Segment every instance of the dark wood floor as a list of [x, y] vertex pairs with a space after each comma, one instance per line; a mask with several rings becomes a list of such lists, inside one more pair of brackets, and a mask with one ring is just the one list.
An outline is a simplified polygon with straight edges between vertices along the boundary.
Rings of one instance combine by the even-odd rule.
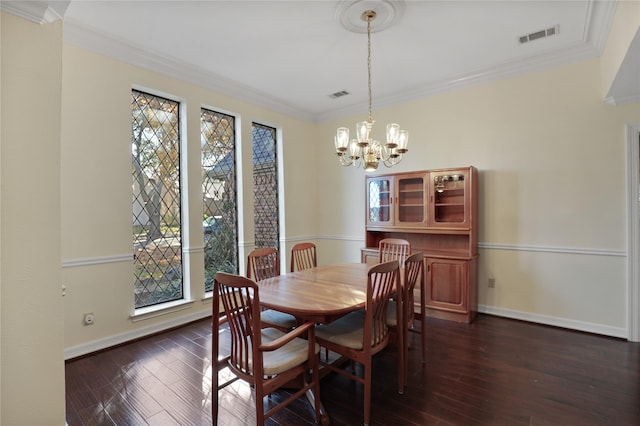
[[[372, 425], [640, 425], [640, 344], [609, 338], [484, 315], [480, 315], [471, 325], [428, 319], [428, 358], [425, 367], [421, 364], [418, 350], [410, 351], [410, 374], [408, 387], [404, 395], [397, 394], [395, 345], [376, 356], [372, 402]], [[210, 320], [204, 320], [147, 339], [68, 362], [66, 366], [66, 386], [67, 416], [69, 425], [211, 425]], [[322, 380], [321, 397], [334, 425], [359, 425], [362, 420], [362, 387], [334, 374]], [[221, 412], [218, 424], [233, 426], [254, 424], [255, 418], [250, 387], [239, 381], [219, 393]], [[296, 426], [313, 424], [313, 413], [306, 400], [301, 400], [266, 423], [270, 425]], [[271, 397], [276, 401], [287, 393], [280, 391]], [[413, 335], [415, 348], [419, 348], [418, 335]]]

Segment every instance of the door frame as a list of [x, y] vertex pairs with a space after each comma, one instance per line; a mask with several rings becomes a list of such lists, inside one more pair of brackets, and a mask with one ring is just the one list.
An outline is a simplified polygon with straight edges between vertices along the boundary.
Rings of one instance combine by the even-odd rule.
[[627, 192], [628, 248], [627, 265], [628, 269], [627, 280], [627, 337], [629, 341], [640, 342], [640, 123], [636, 124], [630, 124], [626, 126], [627, 155]]

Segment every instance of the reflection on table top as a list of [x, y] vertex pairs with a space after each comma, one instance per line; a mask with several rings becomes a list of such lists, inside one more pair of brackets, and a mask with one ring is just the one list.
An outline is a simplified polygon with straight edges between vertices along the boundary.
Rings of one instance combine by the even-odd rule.
[[259, 282], [259, 294], [261, 305], [268, 308], [289, 313], [301, 319], [324, 323], [330, 322], [348, 313], [364, 307], [366, 298], [367, 273], [371, 266], [363, 263], [343, 263], [345, 264], [325, 265], [264, 280]]

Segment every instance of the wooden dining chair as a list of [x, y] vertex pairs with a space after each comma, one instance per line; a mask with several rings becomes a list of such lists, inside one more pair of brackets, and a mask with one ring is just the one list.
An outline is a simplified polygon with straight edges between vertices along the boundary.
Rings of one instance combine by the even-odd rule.
[[[408, 379], [409, 332], [416, 332], [421, 334], [422, 364], [426, 359], [426, 315], [424, 303], [426, 291], [424, 272], [424, 257], [421, 251], [410, 256], [406, 259], [403, 277], [400, 288], [399, 296], [394, 300], [390, 301], [387, 310], [387, 323], [391, 332], [397, 336], [399, 384], [399, 393], [403, 395]], [[414, 324], [416, 318], [415, 313], [415, 307], [414, 289], [419, 284], [420, 293], [420, 318], [421, 324], [419, 329], [415, 329]]]
[[[220, 362], [212, 362], [212, 387], [216, 390], [212, 394], [212, 414], [213, 424], [217, 425], [219, 407], [218, 391], [231, 382], [219, 383], [219, 371], [224, 368], [228, 368], [234, 376], [247, 382], [255, 394], [256, 416], [256, 425], [263, 425], [264, 421], [308, 392], [313, 392], [314, 407], [317, 421], [320, 422], [320, 391], [318, 369], [319, 347], [314, 340], [314, 322], [302, 324], [292, 331], [285, 333], [273, 328], [261, 328], [260, 313], [259, 289], [256, 283], [250, 279], [241, 276], [218, 272], [214, 278], [212, 359], [217, 361], [219, 352], [220, 308], [222, 306], [231, 336], [230, 355]], [[302, 387], [294, 391], [283, 401], [270, 401], [274, 405], [265, 412], [264, 398], [279, 388], [299, 377], [303, 378]]]
[[247, 277], [256, 281], [260, 281], [267, 278], [275, 277], [280, 275], [280, 261], [278, 249], [269, 247], [270, 248], [257, 248], [250, 252], [248, 256], [247, 267]]
[[291, 272], [317, 267], [316, 247], [314, 243], [304, 242], [294, 245], [291, 251]]
[[386, 347], [389, 340], [389, 331], [386, 323], [387, 307], [391, 294], [396, 290], [396, 284], [399, 280], [399, 264], [397, 260], [387, 262], [373, 266], [368, 272], [366, 301], [365, 310], [351, 313], [331, 323], [316, 326], [316, 340], [319, 345], [352, 361], [363, 365], [363, 373], [361, 377], [352, 372], [331, 364], [327, 361], [320, 360], [321, 366], [329, 369], [364, 385], [364, 425], [368, 425], [370, 420], [371, 402], [372, 357]]
[[394, 259], [399, 260], [400, 268], [404, 268], [404, 263], [406, 259], [411, 253], [411, 247], [409, 241], [397, 238], [388, 238], [380, 240], [379, 244], [379, 263], [386, 262]]
[[[278, 249], [273, 248], [257, 248], [250, 252], [248, 256], [247, 269], [247, 277], [253, 279], [257, 282], [280, 275], [280, 261]], [[266, 309], [261, 312], [260, 318], [264, 327], [274, 327], [282, 331], [288, 331], [296, 327], [298, 322], [296, 318], [289, 314], [270, 309]]]

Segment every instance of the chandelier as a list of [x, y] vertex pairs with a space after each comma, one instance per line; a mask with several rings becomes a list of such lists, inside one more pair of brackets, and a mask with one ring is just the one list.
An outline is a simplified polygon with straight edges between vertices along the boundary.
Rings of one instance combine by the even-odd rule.
[[338, 127], [335, 139], [335, 149], [340, 162], [344, 166], [351, 166], [361, 167], [366, 171], [376, 171], [381, 161], [386, 167], [391, 167], [401, 161], [403, 156], [408, 150], [408, 131], [400, 129], [399, 125], [395, 123], [388, 124], [386, 128], [386, 143], [383, 144], [372, 138], [373, 126], [375, 122], [372, 118], [371, 60], [371, 23], [376, 17], [376, 12], [372, 10], [365, 10], [360, 17], [367, 23], [368, 54], [367, 58], [368, 74], [368, 120], [356, 123], [356, 138], [350, 139], [348, 127]]

